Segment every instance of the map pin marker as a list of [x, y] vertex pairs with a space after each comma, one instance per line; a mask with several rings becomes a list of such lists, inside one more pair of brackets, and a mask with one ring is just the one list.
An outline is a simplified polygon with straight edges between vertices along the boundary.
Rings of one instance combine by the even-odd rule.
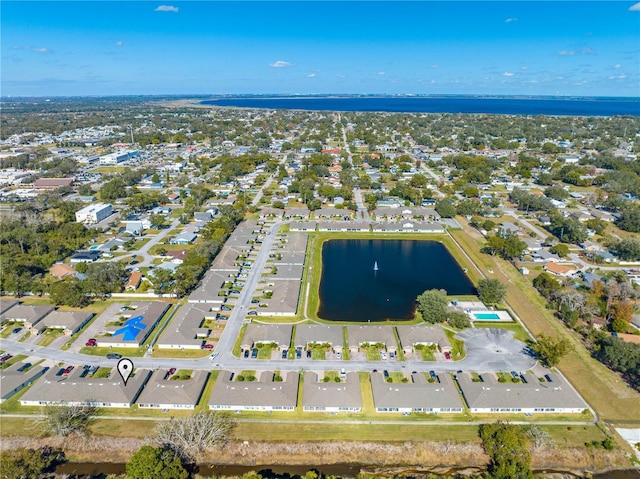
[[127, 358], [121, 358], [117, 365], [117, 369], [123, 380], [126, 387], [127, 381], [131, 374], [134, 366], [132, 361]]

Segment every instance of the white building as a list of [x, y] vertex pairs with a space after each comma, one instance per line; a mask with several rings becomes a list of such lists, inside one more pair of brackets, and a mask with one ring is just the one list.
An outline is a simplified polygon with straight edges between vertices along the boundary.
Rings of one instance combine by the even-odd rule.
[[75, 213], [76, 217], [76, 223], [93, 224], [101, 221], [113, 214], [112, 205], [104, 203], [96, 203], [98, 204], [93, 204], [81, 209]]

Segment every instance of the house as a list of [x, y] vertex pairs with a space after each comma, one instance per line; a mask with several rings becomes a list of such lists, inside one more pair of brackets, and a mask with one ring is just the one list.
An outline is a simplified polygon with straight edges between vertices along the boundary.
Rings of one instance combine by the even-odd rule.
[[258, 372], [259, 376], [258, 381], [239, 381], [236, 373], [229, 371], [222, 371], [219, 375], [208, 402], [210, 410], [239, 411], [245, 410], [254, 411], [280, 411], [291, 412], [296, 409], [299, 380], [299, 374], [293, 371], [283, 372], [281, 376], [276, 377], [274, 373], [269, 371]]
[[343, 348], [343, 327], [336, 325], [314, 324], [300, 324], [296, 326], [295, 342], [294, 343], [296, 348], [307, 349], [309, 344], [329, 344], [335, 352], [342, 352]]
[[362, 407], [362, 400], [360, 382], [358, 373], [354, 372], [347, 373], [345, 379], [339, 382], [332, 380], [326, 382], [320, 379], [319, 373], [311, 372], [307, 372], [304, 377], [302, 404], [304, 412], [324, 412], [337, 413], [341, 412], [354, 413], [360, 412]]
[[566, 265], [562, 265], [552, 262], [548, 262], [543, 266], [544, 270], [556, 276], [564, 277], [568, 277], [573, 276], [577, 272], [575, 268]]
[[262, 324], [252, 323], [247, 325], [241, 345], [242, 349], [251, 349], [257, 344], [276, 344], [280, 350], [289, 349], [291, 343], [293, 328], [292, 324]]
[[304, 220], [308, 220], [310, 212], [308, 208], [304, 207], [305, 208], [285, 208], [284, 217], [288, 220], [293, 219]]
[[405, 354], [409, 354], [415, 352], [415, 346], [418, 345], [426, 346], [435, 345], [442, 353], [447, 352], [451, 353], [451, 344], [443, 329], [440, 325], [430, 326], [421, 325], [417, 326], [397, 326], [396, 328], [402, 349]]
[[35, 305], [17, 304], [12, 307], [0, 315], [0, 324], [3, 324], [7, 322], [22, 323], [22, 326], [27, 329], [33, 329], [33, 331], [37, 331], [36, 325], [47, 315], [53, 311], [55, 307], [43, 305]]
[[381, 344], [386, 351], [395, 353], [397, 350], [395, 335], [392, 327], [388, 326], [374, 326], [370, 325], [364, 326], [359, 326], [347, 325], [347, 336], [349, 344], [349, 348], [351, 352], [355, 353], [359, 351], [360, 347], [371, 344]]
[[38, 333], [40, 334], [44, 333], [46, 329], [52, 329], [61, 330], [65, 336], [70, 336], [78, 332], [94, 317], [93, 313], [82, 311], [64, 311], [58, 310], [52, 312], [39, 321], [37, 325]]
[[165, 368], [154, 371], [138, 398], [136, 402], [139, 408], [160, 409], [182, 409], [193, 410], [199, 401], [203, 392], [206, 382], [209, 376], [209, 372], [194, 370], [188, 378], [183, 378], [183, 376], [177, 374], [171, 375]]
[[503, 237], [511, 234], [516, 235], [521, 231], [519, 227], [512, 223], [508, 222], [504, 222], [499, 225], [498, 230], [498, 234]]
[[164, 329], [162, 335], [157, 343], [158, 348], [173, 349], [201, 349], [205, 339], [211, 335], [211, 329], [202, 327], [205, 319], [215, 319], [216, 313], [212, 312], [212, 308], [194, 304], [187, 303], [181, 307], [176, 313], [169, 326]]
[[58, 279], [61, 280], [66, 278], [75, 277], [77, 273], [73, 266], [69, 264], [61, 263], [56, 263], [49, 269], [49, 273]]
[[20, 304], [19, 301], [15, 300], [6, 299], [2, 299], [0, 302], [0, 315], [4, 313], [13, 307]]
[[193, 233], [184, 232], [177, 235], [170, 240], [170, 243], [173, 244], [183, 245], [190, 244], [194, 242], [197, 236]]
[[80, 262], [89, 263], [94, 262], [98, 260], [101, 256], [101, 252], [96, 250], [97, 251], [79, 251], [70, 258], [70, 263], [82, 263]]
[[392, 412], [407, 414], [412, 413], [459, 413], [463, 411], [463, 405], [457, 390], [449, 374], [441, 373], [437, 376], [438, 380], [432, 383], [428, 381], [424, 373], [412, 373], [408, 382], [399, 383], [395, 382], [391, 383], [387, 382], [382, 372], [374, 372], [370, 376], [374, 404], [376, 411], [381, 413]]
[[8, 399], [19, 391], [25, 387], [29, 386], [37, 379], [48, 371], [49, 367], [34, 366], [22, 371], [17, 370], [24, 366], [24, 363], [18, 362], [4, 369], [0, 370], [0, 379], [2, 386], [0, 393], [0, 403]]
[[125, 285], [125, 290], [130, 291], [134, 291], [137, 289], [141, 282], [142, 278], [142, 273], [138, 271], [133, 271], [130, 275]]
[[91, 406], [103, 408], [129, 408], [135, 401], [141, 392], [144, 385], [151, 374], [151, 370], [135, 369], [132, 375], [128, 378], [126, 386], [120, 375], [114, 368], [107, 378], [95, 378], [87, 374], [83, 376], [83, 368], [77, 367], [68, 374], [57, 375], [60, 368], [50, 369], [43, 378], [33, 384], [29, 390], [21, 397], [20, 404], [24, 406], [41, 406], [62, 404], [72, 406]]
[[479, 381], [475, 381], [468, 373], [458, 373], [457, 379], [465, 401], [469, 409], [473, 413], [580, 413], [589, 407], [563, 377], [551, 372], [544, 377], [551, 379], [542, 381], [532, 373], [525, 373], [521, 375], [525, 382], [499, 382], [496, 376], [492, 373], [483, 373]]

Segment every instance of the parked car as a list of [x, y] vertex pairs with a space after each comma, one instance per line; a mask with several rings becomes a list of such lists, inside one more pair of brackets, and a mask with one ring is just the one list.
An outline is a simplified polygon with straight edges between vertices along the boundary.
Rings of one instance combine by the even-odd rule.
[[258, 349], [256, 348], [255, 348], [251, 350], [251, 358], [255, 359], [256, 358], [257, 358], [258, 353]]
[[387, 355], [386, 351], [381, 351], [380, 354], [380, 356], [382, 360], [386, 360], [387, 359]]
[[18, 327], [13, 329], [12, 334], [16, 334], [20, 332], [23, 329], [20, 327]]
[[339, 360], [342, 359], [341, 351], [340, 353], [339, 351], [335, 353], [336, 360], [337, 359]]
[[286, 349], [282, 351], [282, 359], [287, 359], [288, 349], [287, 351]]
[[212, 349], [214, 348], [213, 344], [211, 344], [207, 343], [202, 346], [202, 349]]
[[74, 366], [69, 366], [64, 370], [64, 374], [69, 374], [74, 368]]
[[446, 360], [451, 360], [451, 356], [449, 352], [445, 352], [444, 355]]
[[395, 354], [394, 352], [390, 352], [389, 354], [389, 358], [390, 360], [394, 360], [395, 358]]
[[434, 379], [434, 381], [437, 377], [435, 373], [436, 372], [432, 370], [430, 371], [429, 372], [430, 378]]
[[296, 359], [301, 359], [302, 355], [302, 349], [296, 349]]
[[172, 375], [176, 373], [176, 368], [170, 368], [168, 372], [169, 372], [169, 375]]
[[121, 359], [122, 357], [122, 355], [117, 353], [110, 353], [105, 356], [109, 359]]
[[312, 352], [311, 350], [307, 350], [306, 353], [306, 358], [309, 359], [312, 357]]
[[56, 376], [62, 376], [64, 374], [65, 370], [65, 368], [61, 368], [56, 374]]
[[249, 350], [245, 350], [243, 356], [245, 357], [243, 358], [248, 358], [250, 353]]
[[255, 311], [250, 311], [246, 314], [249, 316], [257, 316], [257, 312]]

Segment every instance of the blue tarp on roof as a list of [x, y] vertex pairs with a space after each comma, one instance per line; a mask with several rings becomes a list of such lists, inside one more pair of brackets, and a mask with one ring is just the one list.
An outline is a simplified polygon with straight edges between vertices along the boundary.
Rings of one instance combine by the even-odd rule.
[[116, 336], [122, 333], [124, 341], [134, 341], [141, 330], [146, 328], [146, 325], [141, 323], [145, 317], [142, 316], [137, 316], [130, 319], [125, 322], [123, 327], [117, 330], [112, 336]]

